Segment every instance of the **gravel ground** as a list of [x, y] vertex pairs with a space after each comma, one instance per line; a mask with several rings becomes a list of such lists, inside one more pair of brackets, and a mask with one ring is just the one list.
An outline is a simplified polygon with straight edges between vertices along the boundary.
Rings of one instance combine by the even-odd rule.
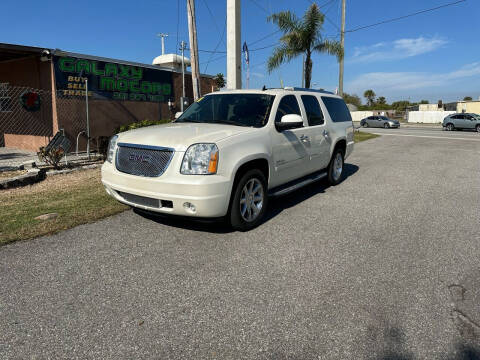
[[153, 220], [129, 211], [96, 223], [77, 227], [50, 237], [0, 247], [0, 358], [109, 359], [479, 359], [480, 287], [480, 234], [478, 217], [480, 213], [480, 141], [399, 136], [383, 136], [358, 144], [346, 167], [348, 177], [335, 188], [316, 184], [273, 202], [265, 223], [249, 233], [230, 232], [225, 226], [160, 219]]

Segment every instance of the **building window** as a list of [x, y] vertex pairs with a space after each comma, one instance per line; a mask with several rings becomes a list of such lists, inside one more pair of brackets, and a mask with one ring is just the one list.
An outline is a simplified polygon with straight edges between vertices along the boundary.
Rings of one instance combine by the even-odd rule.
[[11, 98], [7, 95], [9, 95], [8, 88], [8, 83], [0, 83], [0, 112], [11, 112], [12, 110], [12, 105]]

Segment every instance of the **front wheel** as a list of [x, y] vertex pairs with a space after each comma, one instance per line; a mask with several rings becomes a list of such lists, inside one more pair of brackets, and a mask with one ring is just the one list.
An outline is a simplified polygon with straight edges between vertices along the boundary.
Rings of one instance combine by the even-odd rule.
[[235, 230], [243, 231], [247, 231], [259, 225], [266, 211], [268, 201], [266, 180], [264, 175], [259, 169], [253, 169], [246, 172], [241, 178], [233, 190], [234, 192], [230, 207], [230, 223]]
[[336, 185], [341, 181], [343, 173], [344, 161], [344, 154], [342, 150], [338, 148], [335, 150], [330, 162], [328, 169], [328, 181], [330, 185]]
[[449, 131], [453, 131], [454, 129], [454, 125], [450, 123], [448, 125], [447, 123], [446, 130]]
[[479, 132], [480, 134], [480, 124], [475, 126], [477, 127], [475, 128], [477, 132]]
[[363, 127], [368, 128], [369, 126], [367, 122], [365, 122], [363, 126]]
[[385, 123], [384, 126], [385, 129], [388, 129], [389, 128], [389, 124], [387, 123]]

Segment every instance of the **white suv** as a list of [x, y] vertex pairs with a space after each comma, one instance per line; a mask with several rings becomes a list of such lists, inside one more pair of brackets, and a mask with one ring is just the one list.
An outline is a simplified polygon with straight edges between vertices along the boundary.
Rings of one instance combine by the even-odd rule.
[[281, 196], [319, 179], [327, 178], [330, 184], [335, 185], [341, 181], [345, 159], [353, 151], [353, 123], [347, 107], [342, 98], [328, 92], [294, 88], [279, 89], [227, 91], [208, 94], [193, 104], [173, 122], [168, 124], [137, 129], [115, 135], [110, 141], [107, 159], [102, 168], [102, 181], [108, 194], [121, 202], [144, 210], [167, 214], [209, 218], [226, 217], [234, 229], [245, 231], [258, 225], [265, 213], [269, 196]]

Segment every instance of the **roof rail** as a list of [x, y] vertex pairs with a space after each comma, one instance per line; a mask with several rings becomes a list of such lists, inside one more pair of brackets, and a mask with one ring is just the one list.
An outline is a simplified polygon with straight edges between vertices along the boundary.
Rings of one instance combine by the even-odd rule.
[[283, 89], [288, 90], [299, 91], [312, 92], [328, 94], [330, 94], [334, 95], [334, 93], [329, 91], [323, 90], [312, 89], [308, 88], [292, 87], [286, 87]]

